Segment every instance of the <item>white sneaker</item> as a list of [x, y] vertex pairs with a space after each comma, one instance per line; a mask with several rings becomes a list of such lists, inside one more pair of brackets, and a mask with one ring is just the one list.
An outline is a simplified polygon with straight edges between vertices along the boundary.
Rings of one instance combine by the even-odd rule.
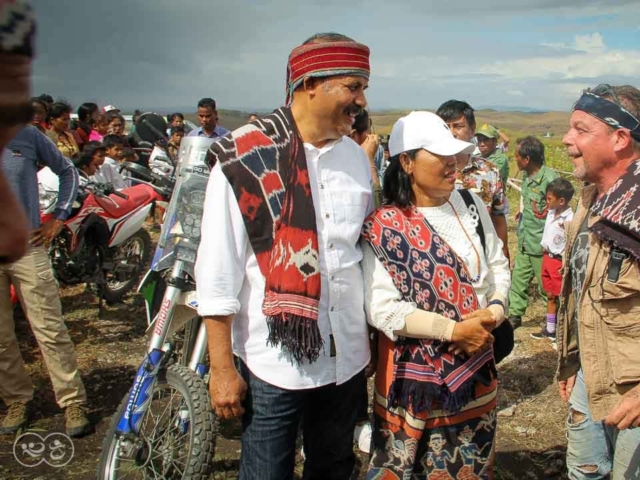
[[360, 451], [369, 455], [371, 450], [372, 432], [372, 427], [370, 421], [362, 424], [356, 425], [354, 432], [354, 443], [357, 444]]

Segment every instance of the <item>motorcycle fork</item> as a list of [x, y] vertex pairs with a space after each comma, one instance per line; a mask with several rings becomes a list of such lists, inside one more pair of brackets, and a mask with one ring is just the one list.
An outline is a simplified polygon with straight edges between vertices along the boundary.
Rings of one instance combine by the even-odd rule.
[[116, 435], [138, 437], [142, 420], [149, 406], [157, 378], [158, 373], [164, 366], [168, 357], [164, 348], [166, 336], [169, 331], [176, 303], [184, 287], [185, 279], [182, 261], [177, 261], [174, 265], [171, 275], [168, 280], [149, 345], [147, 355], [139, 368], [132, 388], [129, 395], [127, 405], [119, 421], [116, 431]]
[[189, 363], [188, 368], [195, 372], [199, 377], [204, 379], [204, 377], [208, 372], [208, 367], [205, 363], [204, 360], [207, 350], [207, 336], [206, 327], [204, 322], [201, 318], [198, 332], [192, 351]]

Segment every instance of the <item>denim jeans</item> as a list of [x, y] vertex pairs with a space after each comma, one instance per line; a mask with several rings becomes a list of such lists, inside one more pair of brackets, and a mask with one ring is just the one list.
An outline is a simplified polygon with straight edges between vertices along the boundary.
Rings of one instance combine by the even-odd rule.
[[301, 390], [287, 390], [268, 384], [251, 373], [245, 363], [241, 361], [240, 372], [248, 386], [244, 409], [239, 480], [284, 480], [293, 478], [296, 440], [300, 421], [302, 424], [305, 459], [303, 480], [348, 480], [356, 463], [353, 449], [353, 437], [359, 401], [365, 384], [364, 371], [360, 372], [347, 382], [340, 385], [331, 384], [323, 387]]
[[567, 435], [568, 441], [567, 456], [568, 477], [573, 480], [602, 479], [610, 475], [612, 480], [640, 479], [640, 428], [620, 430], [612, 426], [605, 425], [603, 421], [594, 422], [589, 411], [586, 389], [582, 369], [578, 373], [570, 399], [570, 412], [567, 423]]

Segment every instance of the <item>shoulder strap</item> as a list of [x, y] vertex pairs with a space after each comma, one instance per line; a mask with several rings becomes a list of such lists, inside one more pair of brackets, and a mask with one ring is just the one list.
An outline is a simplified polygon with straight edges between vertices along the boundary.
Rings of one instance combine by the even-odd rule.
[[[468, 210], [473, 206], [478, 208], [473, 199], [470, 192], [465, 189], [457, 190], [460, 194]], [[486, 244], [484, 228], [482, 222], [481, 218], [478, 218], [478, 222], [476, 227], [476, 231], [480, 239], [483, 249], [486, 254]]]

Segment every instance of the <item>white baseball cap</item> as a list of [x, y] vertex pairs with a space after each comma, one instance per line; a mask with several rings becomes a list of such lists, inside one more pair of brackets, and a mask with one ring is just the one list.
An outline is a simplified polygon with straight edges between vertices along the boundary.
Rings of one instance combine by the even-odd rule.
[[103, 113], [107, 113], [107, 112], [116, 110], [117, 111], [121, 111], [113, 105], [107, 105], [103, 107]]
[[433, 113], [425, 111], [414, 111], [399, 119], [393, 126], [389, 141], [389, 155], [392, 157], [411, 150], [422, 149], [437, 155], [450, 156], [462, 153], [471, 154], [475, 148], [473, 144], [456, 139], [447, 125], [440, 117]]

